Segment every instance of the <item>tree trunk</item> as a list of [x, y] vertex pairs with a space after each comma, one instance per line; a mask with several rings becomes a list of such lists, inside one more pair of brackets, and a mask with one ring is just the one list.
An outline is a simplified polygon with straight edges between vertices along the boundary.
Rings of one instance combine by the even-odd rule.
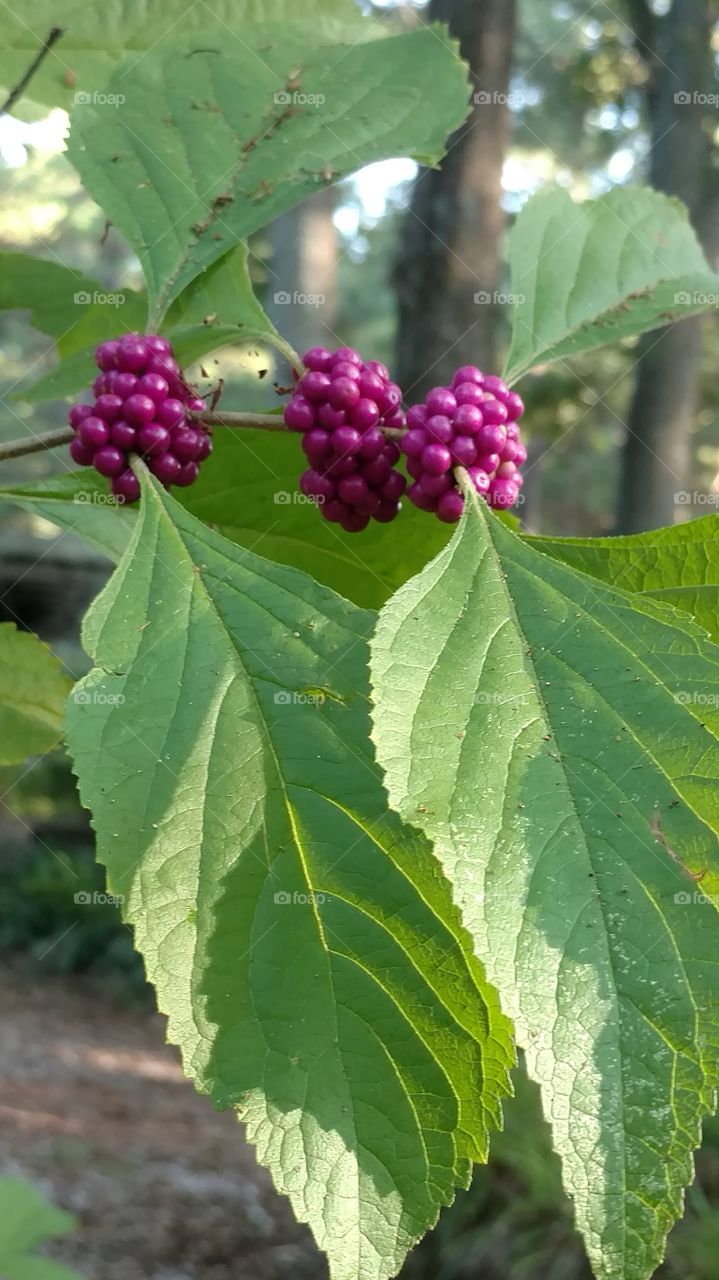
[[[626, 442], [623, 450], [616, 532], [635, 532], [669, 523], [688, 514], [686, 504], [675, 501], [675, 494], [690, 488], [692, 469], [692, 428], [697, 410], [699, 374], [702, 354], [702, 318], [692, 317], [665, 330], [645, 334], [639, 343], [637, 376], [628, 417]], [[706, 127], [709, 108], [696, 99], [712, 92], [713, 62], [710, 39], [715, 6], [712, 0], [675, 0], [667, 16], [645, 23], [650, 12], [645, 0], [635, 0], [633, 7], [642, 21], [641, 50], [649, 59], [650, 82], [648, 96], [652, 143], [649, 178], [653, 187], [684, 200], [701, 237], [707, 203], [713, 203], [707, 179], [710, 167], [711, 131]]]
[[272, 253], [265, 308], [271, 320], [294, 349], [301, 352], [315, 344], [336, 345], [338, 238], [333, 219], [337, 198], [335, 189], [327, 188], [312, 196], [301, 205], [279, 216], [271, 225], [270, 238]]
[[428, 20], [447, 22], [471, 68], [473, 102], [469, 117], [450, 139], [448, 152], [439, 170], [422, 169], [415, 183], [410, 207], [402, 228], [401, 244], [393, 273], [398, 302], [397, 376], [406, 393], [420, 399], [431, 386], [448, 382], [457, 365], [476, 362], [494, 370], [498, 313], [502, 309], [497, 297], [501, 276], [501, 243], [504, 221], [501, 198], [502, 166], [510, 129], [510, 112], [507, 104], [515, 25], [515, 0], [431, 0]]

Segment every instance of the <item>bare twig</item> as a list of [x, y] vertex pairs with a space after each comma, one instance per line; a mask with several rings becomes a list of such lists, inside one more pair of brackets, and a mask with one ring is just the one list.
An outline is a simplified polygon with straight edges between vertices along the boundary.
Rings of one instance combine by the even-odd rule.
[[0, 461], [22, 456], [49, 449], [69, 443], [75, 436], [74, 430], [68, 426], [61, 429], [0, 444]]
[[24, 93], [33, 77], [55, 44], [64, 33], [64, 29], [55, 26], [50, 31], [36, 57], [27, 69], [18, 83], [12, 88], [5, 101], [0, 108], [0, 115], [9, 113]]

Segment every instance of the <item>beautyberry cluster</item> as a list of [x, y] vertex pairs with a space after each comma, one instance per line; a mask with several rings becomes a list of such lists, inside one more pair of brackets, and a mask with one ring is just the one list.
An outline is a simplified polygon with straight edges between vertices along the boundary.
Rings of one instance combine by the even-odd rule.
[[517, 423], [524, 410], [522, 399], [498, 377], [484, 374], [476, 366], [463, 366], [455, 374], [450, 388], [438, 387], [431, 390], [423, 403], [410, 409], [407, 414], [408, 429], [400, 443], [407, 460], [407, 469], [414, 482], [408, 490], [408, 498], [421, 510], [435, 512], [441, 520], [454, 524], [462, 514], [464, 500], [452, 471], [457, 465], [465, 468], [475, 489], [493, 508], [508, 509], [516, 502], [523, 481], [519, 468], [526, 459], [526, 450], [520, 441]]
[[289, 429], [303, 432], [302, 446], [310, 465], [300, 478], [302, 492], [317, 503], [324, 518], [351, 533], [365, 529], [371, 519], [385, 523], [397, 517], [407, 480], [395, 467], [400, 457], [399, 445], [384, 436], [384, 429], [402, 429], [405, 425], [400, 388], [392, 382], [385, 366], [377, 361], [364, 362], [354, 349], [343, 347], [334, 352], [315, 346], [302, 356], [306, 371], [285, 409], [284, 420]]
[[93, 383], [94, 403], [74, 405], [69, 412], [69, 422], [76, 434], [70, 445], [71, 457], [80, 465], [92, 465], [102, 475], [110, 479], [113, 494], [122, 503], [132, 503], [139, 498], [139, 483], [130, 466], [130, 455], [134, 453], [143, 457], [151, 471], [164, 486], [189, 486], [197, 477], [200, 465], [212, 450], [211, 438], [200, 424], [190, 422], [187, 412], [205, 410], [205, 404], [185, 382], [169, 341], [161, 336], [129, 334], [119, 339], [101, 343], [95, 350], [95, 360], [101, 372]]

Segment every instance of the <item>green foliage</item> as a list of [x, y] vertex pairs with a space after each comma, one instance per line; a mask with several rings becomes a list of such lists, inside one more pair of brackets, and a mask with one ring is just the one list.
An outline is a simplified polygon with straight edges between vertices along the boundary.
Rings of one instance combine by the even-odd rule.
[[340, 1280], [391, 1276], [459, 1184], [466, 1184], [473, 1160], [486, 1158], [489, 1127], [496, 1126], [512, 1054], [507, 1026], [459, 925], [447, 889], [427, 846], [390, 815], [369, 747], [366, 645], [373, 619], [297, 572], [272, 565], [212, 534], [146, 478], [142, 516], [118, 572], [89, 615], [84, 638], [97, 663], [68, 710], [69, 739], [85, 803], [91, 808], [111, 889], [126, 898], [126, 911], [189, 1075], [219, 1105], [239, 1107], [260, 1157], [312, 1230]]
[[393, 806], [432, 837], [478, 951], [526, 1050], [529, 1073], [539, 1082], [564, 1176], [596, 1275], [611, 1280], [648, 1276], [661, 1260], [666, 1232], [680, 1212], [702, 1117], [713, 1108], [717, 1074], [716, 958], [719, 952], [716, 898], [699, 899], [692, 873], [702, 874], [702, 891], [715, 895], [718, 877], [719, 672], [715, 650], [681, 613], [608, 587], [536, 553], [474, 501], [450, 545], [384, 608], [373, 644], [376, 744]]
[[128, 329], [143, 327], [147, 303], [143, 296], [127, 291], [120, 294], [87, 277], [81, 272], [50, 261], [18, 253], [0, 252], [0, 310], [29, 309], [31, 324], [40, 331], [54, 338], [60, 356], [70, 356], [103, 340], [116, 336], [120, 322]]
[[693, 521], [636, 535], [610, 538], [527, 538], [528, 542], [537, 549], [582, 571], [622, 589], [643, 594], [670, 604], [691, 614], [715, 641], [719, 641], [719, 517], [711, 515]]
[[14, 623], [0, 623], [0, 765], [8, 765], [24, 760], [27, 756], [45, 752], [58, 745], [61, 738], [63, 707], [71, 682], [63, 672], [60, 663], [46, 646], [30, 633], [19, 631]]
[[[203, 469], [196, 485], [179, 493], [182, 503], [199, 518], [216, 527], [237, 545], [261, 551], [279, 562], [314, 573], [316, 579], [364, 607], [377, 607], [446, 543], [448, 528], [412, 508], [403, 512], [401, 537], [393, 525], [374, 524], [367, 529], [361, 540], [320, 519], [315, 507], [301, 499], [297, 486], [302, 456], [295, 436], [258, 430], [218, 429], [212, 462]], [[137, 517], [137, 508], [118, 508], [107, 503], [107, 485], [91, 468], [1, 491], [1, 497], [81, 535], [114, 561], [122, 555]]]
[[514, 382], [534, 366], [576, 354], [714, 308], [719, 291], [719, 277], [710, 271], [682, 203], [645, 188], [615, 188], [599, 199], [576, 206], [567, 192], [557, 189], [534, 196], [517, 219], [510, 238], [511, 293], [515, 296], [513, 334], [504, 377]]
[[69, 1214], [54, 1207], [29, 1182], [3, 1177], [0, 1181], [0, 1273], [4, 1280], [81, 1280], [80, 1275], [51, 1259], [34, 1255], [34, 1250], [51, 1238], [67, 1234], [75, 1228], [75, 1219]]
[[[108, 93], [123, 96], [122, 110], [113, 110], [101, 102], [75, 109], [67, 152], [88, 190], [126, 236], [140, 258], [148, 284], [151, 327], [159, 324], [171, 303], [194, 278], [234, 246], [319, 187], [366, 163], [395, 155], [400, 150], [431, 163], [439, 157], [445, 137], [466, 115], [468, 92], [465, 67], [440, 29], [424, 29], [375, 42], [316, 47], [310, 27], [291, 24], [278, 27], [243, 28], [242, 41], [229, 49], [227, 39], [207, 34], [200, 51], [189, 47], [155, 50], [112, 80]], [[427, 79], [435, 85], [432, 113], [423, 110]], [[383, 121], [379, 136], [374, 122]]]
[[[297, 15], [296, 0], [203, 0], [203, 5], [188, 8], [183, 0], [164, 0], [161, 7], [138, 6], [129, 0], [26, 0], [21, 12], [7, 12], [0, 64], [0, 80], [7, 88], [19, 80], [38, 51], [47, 32], [55, 26], [63, 26], [63, 38], [34, 76], [28, 91], [34, 101], [71, 108], [78, 96], [104, 90], [116, 64], [131, 52], [138, 61], [181, 26], [204, 40], [209, 30], [234, 43], [247, 24], [265, 21], [284, 25]], [[303, 0], [302, 16], [313, 24], [314, 40], [335, 40], [350, 35], [359, 41], [372, 33], [373, 24], [362, 22], [354, 0]]]

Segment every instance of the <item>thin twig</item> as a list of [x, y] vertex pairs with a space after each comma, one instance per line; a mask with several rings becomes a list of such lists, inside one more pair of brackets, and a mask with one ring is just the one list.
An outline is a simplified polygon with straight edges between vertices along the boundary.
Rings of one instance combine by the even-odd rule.
[[61, 429], [0, 444], [0, 461], [22, 456], [49, 449], [69, 443], [75, 436], [74, 430], [68, 426]]
[[208, 411], [190, 412], [187, 416], [192, 420], [210, 426], [220, 426], [246, 428], [258, 428], [268, 430], [288, 430], [281, 416], [269, 414], [228, 412], [220, 413]]
[[24, 93], [33, 77], [55, 44], [65, 32], [63, 28], [55, 27], [50, 30], [43, 45], [33, 61], [17, 84], [12, 88], [5, 101], [0, 108], [0, 116], [9, 113]]

